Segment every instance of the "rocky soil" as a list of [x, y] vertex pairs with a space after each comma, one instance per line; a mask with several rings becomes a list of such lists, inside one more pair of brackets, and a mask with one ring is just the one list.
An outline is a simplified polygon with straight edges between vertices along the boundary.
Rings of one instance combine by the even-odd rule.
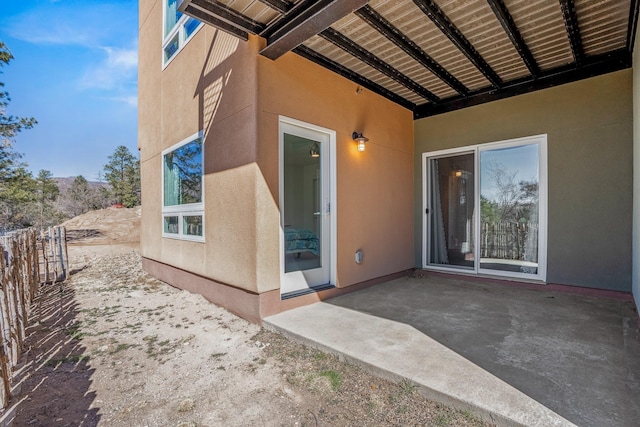
[[472, 415], [426, 400], [410, 381], [394, 383], [380, 379], [323, 352], [301, 345], [240, 318], [194, 294], [174, 288], [149, 276], [142, 271], [140, 258], [136, 251], [140, 210], [108, 209], [90, 213], [67, 222], [71, 241], [69, 248], [75, 273], [65, 283], [47, 286], [34, 305], [22, 370], [17, 373], [18, 392], [11, 408], [4, 416], [15, 415], [13, 426], [408, 426], [486, 426]]

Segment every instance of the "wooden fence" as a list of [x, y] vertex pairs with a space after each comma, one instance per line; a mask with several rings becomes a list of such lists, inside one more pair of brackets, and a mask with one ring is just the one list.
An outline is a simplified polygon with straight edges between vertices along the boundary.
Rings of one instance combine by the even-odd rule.
[[504, 222], [491, 223], [486, 222], [481, 224], [480, 255], [484, 258], [506, 259], [517, 260], [524, 260], [527, 239], [534, 242], [537, 248], [538, 234], [538, 227], [536, 223], [526, 223]]
[[0, 262], [0, 338], [2, 342], [0, 346], [0, 374], [3, 383], [0, 389], [0, 406], [5, 409], [11, 397], [11, 386], [14, 369], [21, 357], [31, 305], [42, 284], [65, 280], [68, 273], [68, 262], [65, 230], [61, 227], [54, 227], [45, 232], [39, 233], [32, 229], [16, 231], [0, 238], [0, 250], [5, 257]]

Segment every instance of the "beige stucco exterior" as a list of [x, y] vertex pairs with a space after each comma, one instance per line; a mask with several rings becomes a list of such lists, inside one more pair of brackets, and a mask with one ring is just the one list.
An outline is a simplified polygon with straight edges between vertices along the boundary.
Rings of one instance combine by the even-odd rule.
[[422, 241], [421, 181], [422, 153], [542, 134], [546, 134], [548, 139], [548, 233], [547, 282], [630, 292], [631, 284], [633, 137], [632, 90], [632, 70], [626, 70], [415, 121], [415, 135], [416, 217], [416, 265], [421, 265]]
[[[139, 42], [139, 142], [142, 178], [142, 210], [141, 251], [146, 269], [169, 283], [199, 293], [254, 321], [282, 310], [375, 283], [422, 264], [423, 231], [422, 226], [422, 153], [543, 134], [548, 137], [548, 231], [547, 282], [629, 292], [640, 298], [640, 174], [633, 164], [640, 165], [640, 123], [636, 120], [640, 98], [640, 71], [626, 70], [414, 121], [412, 112], [368, 90], [291, 52], [272, 62], [258, 54], [265, 41], [251, 35], [247, 43], [204, 24], [168, 65], [162, 65], [162, 2], [141, 0]], [[337, 222], [335, 289], [284, 301], [280, 297], [280, 248], [279, 117], [286, 117], [336, 131], [336, 206], [331, 208]], [[201, 130], [204, 134], [204, 243], [162, 238], [162, 151]], [[350, 134], [357, 130], [370, 138], [365, 153], [358, 152]], [[354, 260], [355, 250], [363, 250], [364, 262], [358, 265]]]
[[[164, 69], [162, 65], [162, 3], [142, 0], [140, 4], [139, 115], [143, 210], [141, 251], [147, 267], [166, 279], [198, 281], [197, 291], [207, 294], [207, 280], [219, 292], [221, 285], [243, 292], [226, 295], [231, 299], [251, 295], [269, 295], [269, 312], [278, 311], [280, 280], [280, 239], [278, 128], [280, 115], [336, 131], [337, 205], [332, 211], [337, 217], [337, 244], [336, 287], [343, 288], [413, 268], [413, 128], [411, 112], [367, 90], [356, 93], [357, 85], [290, 52], [274, 62], [257, 55], [263, 41], [255, 36], [246, 42], [204, 25]], [[204, 130], [204, 173], [205, 243], [162, 238], [162, 151], [199, 131]], [[370, 140], [364, 153], [357, 152], [350, 133], [357, 130], [364, 133]], [[366, 262], [358, 265], [354, 260], [354, 251], [363, 250]], [[168, 273], [172, 267], [194, 276]], [[248, 305], [264, 304], [251, 297]], [[253, 307], [251, 312], [260, 316], [260, 310]], [[177, 286], [189, 288], [188, 284], [172, 283]]]

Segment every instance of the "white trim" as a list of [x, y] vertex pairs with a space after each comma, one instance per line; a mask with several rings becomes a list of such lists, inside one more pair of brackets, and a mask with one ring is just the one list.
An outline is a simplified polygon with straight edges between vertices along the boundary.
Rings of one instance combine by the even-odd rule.
[[282, 283], [287, 280], [285, 275], [284, 244], [284, 227], [282, 215], [284, 211], [284, 171], [282, 166], [284, 161], [284, 128], [287, 125], [296, 127], [301, 129], [323, 134], [328, 138], [329, 162], [329, 178], [330, 240], [330, 255], [329, 276], [330, 284], [336, 285], [337, 275], [336, 271], [337, 261], [337, 201], [336, 142], [336, 131], [284, 116], [279, 115], [278, 129], [279, 151], [279, 210], [280, 214], [279, 223], [280, 227], [279, 240], [280, 275], [281, 287], [282, 292]]
[[[167, 0], [162, 0], [162, 23], [161, 27], [162, 43], [162, 71], [166, 68], [188, 43], [193, 37], [197, 33], [205, 26], [200, 20], [198, 26], [187, 38], [185, 35], [184, 25], [188, 19], [193, 18], [183, 13], [169, 33], [165, 37], [166, 11]], [[168, 59], [165, 58], [165, 49], [177, 33], [178, 37], [178, 48], [174, 54]]]
[[[201, 130], [166, 149], [162, 151], [160, 158], [161, 166], [161, 181], [160, 179], [161, 191], [162, 223], [162, 237], [179, 240], [184, 240], [198, 242], [205, 242], [205, 237], [206, 223], [204, 210], [205, 202], [204, 179], [204, 162], [205, 156], [204, 131]], [[201, 141], [202, 172], [201, 183], [201, 202], [179, 205], [165, 206], [164, 201], [164, 158], [166, 154], [172, 152], [181, 147], [198, 139]], [[183, 216], [202, 216], [202, 236], [184, 234], [183, 225]], [[178, 233], [168, 233], [164, 231], [164, 219], [171, 216], [178, 216]]]
[[[548, 243], [548, 170], [547, 147], [547, 134], [530, 136], [430, 152], [422, 153], [422, 194], [423, 200], [422, 207], [423, 225], [422, 240], [422, 269], [461, 274], [467, 274], [485, 277], [498, 277], [506, 279], [545, 282], [547, 273]], [[478, 213], [480, 208], [480, 152], [496, 149], [522, 146], [536, 144], [538, 148], [539, 174], [539, 184], [538, 195], [539, 207], [538, 222], [539, 226], [538, 245], [538, 265], [537, 274], [531, 274], [484, 269], [480, 268], [479, 248], [480, 224], [480, 217]], [[430, 205], [430, 191], [428, 180], [430, 176], [429, 169], [429, 160], [434, 158], [455, 156], [466, 153], [474, 153], [474, 195], [475, 211], [474, 230], [476, 238], [476, 244], [474, 249], [475, 259], [473, 268], [437, 266], [428, 264], [430, 250], [429, 217], [426, 213], [427, 208], [432, 212]]]

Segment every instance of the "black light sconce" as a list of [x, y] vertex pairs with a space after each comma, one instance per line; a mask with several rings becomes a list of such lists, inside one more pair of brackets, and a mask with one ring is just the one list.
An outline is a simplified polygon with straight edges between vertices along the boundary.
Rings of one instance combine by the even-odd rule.
[[357, 144], [357, 148], [359, 152], [363, 152], [365, 149], [365, 144], [369, 139], [367, 138], [361, 133], [354, 131], [352, 134], [352, 138]]

